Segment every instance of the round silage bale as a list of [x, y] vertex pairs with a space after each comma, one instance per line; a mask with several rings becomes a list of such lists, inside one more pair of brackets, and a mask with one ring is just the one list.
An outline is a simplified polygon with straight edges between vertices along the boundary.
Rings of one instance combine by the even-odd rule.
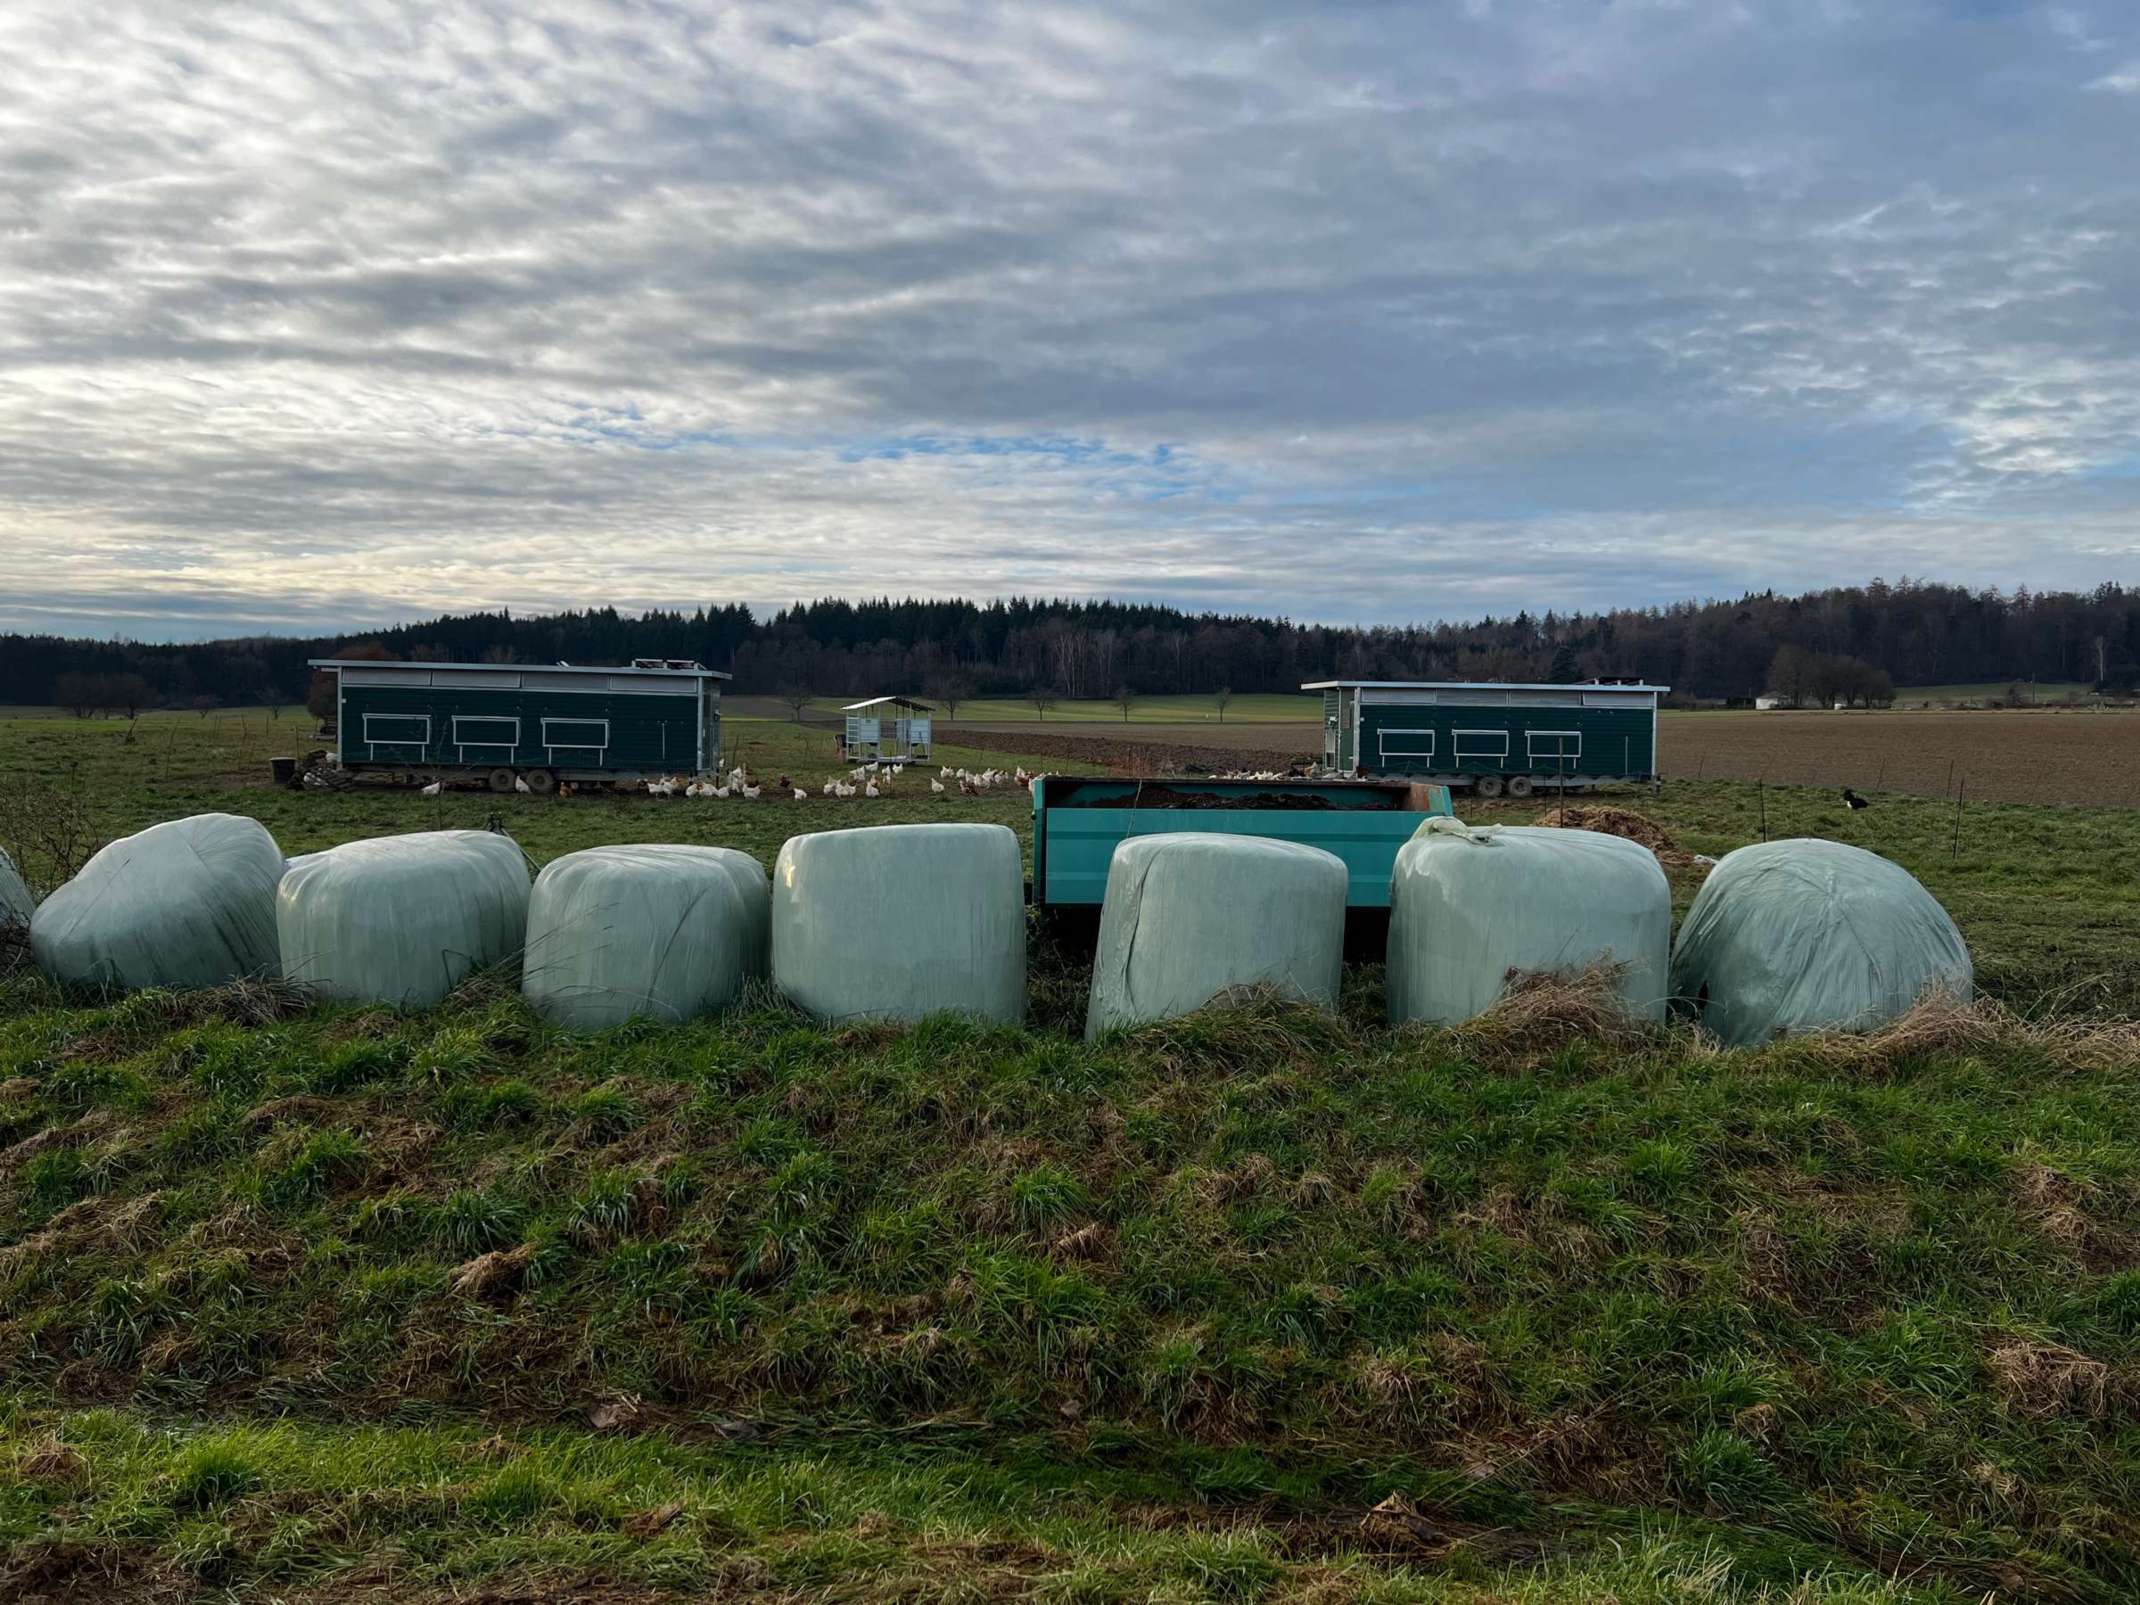
[[1006, 826], [974, 823], [940, 823], [857, 828], [797, 836], [784, 843], [774, 868], [772, 902], [772, 960], [774, 983], [800, 1007], [825, 1019], [915, 1020], [945, 1010], [1012, 1024], [1023, 1020], [1026, 1001], [1022, 860], [1017, 838]]
[[1266, 985], [1289, 997], [1326, 1007], [1335, 1006], [1341, 977], [1348, 874], [1342, 859], [1316, 847], [1266, 838], [1181, 831], [1122, 840], [1112, 854], [1103, 903], [1088, 1011], [1086, 1036], [1191, 1013], [1230, 989]]
[[271, 835], [257, 820], [224, 814], [206, 814], [159, 824], [105, 846], [65, 885], [53, 892], [31, 917], [32, 952], [45, 972], [64, 985], [104, 988], [203, 988], [277, 970], [274, 899], [285, 861]]
[[748, 903], [727, 849], [683, 845], [638, 844], [601, 847], [568, 854], [549, 863], [536, 878], [529, 900], [522, 991], [537, 1013], [569, 1030], [600, 1031], [640, 1016], [675, 1023], [733, 1004], [747, 979], [762, 923]]
[[1576, 973], [1602, 964], [1617, 968], [1617, 995], [1633, 1018], [1655, 1021], [1664, 1014], [1671, 933], [1671, 888], [1654, 853], [1636, 842], [1591, 831], [1515, 826], [1470, 829], [1449, 821], [1433, 821], [1400, 849], [1393, 869], [1386, 974], [1388, 1013], [1393, 1024], [1413, 1019], [1450, 1024], [1472, 1019], [1496, 1003], [1514, 975]]
[[436, 1004], [472, 971], [507, 960], [524, 945], [530, 877], [520, 848], [507, 836], [485, 831], [437, 831], [354, 842], [303, 857], [285, 871], [275, 902], [283, 975], [332, 999], [418, 1008]]
[[1685, 918], [1673, 953], [1672, 994], [1727, 1045], [1752, 1045], [1789, 1032], [1872, 1029], [1902, 1015], [1928, 992], [1941, 991], [1966, 1000], [1973, 988], [1973, 970], [1966, 944], [1950, 916], [1923, 886], [1901, 866], [1856, 846], [1818, 839], [1788, 839], [1745, 847], [1724, 856], [1713, 868]]
[[0, 849], [0, 925], [12, 925], [27, 926], [34, 912], [35, 902], [26, 884], [12, 860], [4, 849]]

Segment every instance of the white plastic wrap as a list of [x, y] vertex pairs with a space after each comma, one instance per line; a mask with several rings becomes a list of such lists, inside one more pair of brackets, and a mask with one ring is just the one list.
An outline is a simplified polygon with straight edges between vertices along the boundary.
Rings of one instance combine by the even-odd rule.
[[27, 926], [33, 914], [35, 905], [33, 897], [10, 857], [4, 850], [0, 850], [0, 925]]
[[1389, 1019], [1458, 1023], [1485, 1012], [1505, 993], [1511, 975], [1571, 973], [1602, 963], [1620, 967], [1619, 995], [1631, 1016], [1658, 1021], [1664, 1014], [1671, 935], [1671, 901], [1668, 881], [1653, 852], [1630, 840], [1582, 830], [1513, 826], [1476, 829], [1434, 819], [1399, 850], [1393, 870], [1386, 975]]
[[268, 830], [252, 818], [207, 813], [157, 825], [107, 845], [37, 908], [31, 920], [32, 951], [44, 971], [62, 984], [101, 988], [201, 988], [275, 971], [277, 964], [274, 901], [284, 859]]
[[[544, 1018], [573, 1031], [600, 1031], [641, 1016], [674, 1023], [730, 1005], [742, 991], [769, 912], [755, 909], [747, 899], [730, 850], [697, 846], [644, 844], [601, 847], [564, 855], [543, 868], [530, 893], [522, 987], [525, 998]], [[769, 903], [764, 873], [752, 860], [749, 865], [757, 902]]]
[[530, 878], [520, 848], [509, 837], [484, 831], [440, 831], [358, 841], [299, 858], [284, 873], [275, 903], [283, 975], [332, 999], [418, 1008], [436, 1004], [471, 971], [510, 959], [524, 944]]
[[1326, 1007], [1335, 1006], [1341, 974], [1349, 872], [1341, 859], [1319, 848], [1266, 838], [1184, 832], [1132, 837], [1119, 842], [1111, 858], [1101, 917], [1087, 1020], [1088, 1040], [1112, 1030], [1190, 1013], [1230, 988], [1266, 984], [1291, 997]]
[[1706, 1026], [1728, 1045], [1755, 1045], [1784, 1032], [1871, 1029], [1902, 1015], [1930, 989], [1970, 997], [1974, 974], [1966, 944], [1952, 919], [1926, 889], [1901, 866], [1855, 846], [1816, 839], [1789, 839], [1741, 848], [1721, 858], [1704, 883], [1681, 928], [1672, 964], [1672, 995], [1697, 1012]]
[[775, 984], [801, 1007], [822, 1018], [913, 1020], [946, 1010], [1013, 1024], [1023, 1020], [1026, 1002], [1022, 855], [1014, 832], [996, 824], [942, 823], [858, 828], [797, 836], [783, 844], [773, 874], [772, 961]]

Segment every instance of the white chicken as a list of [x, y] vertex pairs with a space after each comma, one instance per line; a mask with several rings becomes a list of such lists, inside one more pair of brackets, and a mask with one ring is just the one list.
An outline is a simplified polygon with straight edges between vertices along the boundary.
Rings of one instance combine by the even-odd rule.
[[726, 800], [732, 795], [732, 789], [726, 785], [714, 787], [711, 794], [715, 799]]
[[871, 800], [881, 797], [882, 793], [874, 781], [869, 781], [864, 788], [864, 795]]
[[443, 780], [435, 780], [421, 789], [420, 795], [426, 797], [436, 797], [441, 795], [443, 790]]
[[808, 792], [802, 788], [797, 787], [792, 789], [792, 794], [795, 801], [806, 801], [810, 798]]
[[520, 794], [531, 794], [533, 788], [524, 776], [516, 776], [514, 782], [514, 790]]
[[932, 794], [939, 797], [944, 795], [947, 789], [941, 778], [931, 778], [930, 785]]
[[757, 787], [746, 785], [742, 787], [742, 796], [748, 800], [757, 800], [762, 794], [762, 787]]

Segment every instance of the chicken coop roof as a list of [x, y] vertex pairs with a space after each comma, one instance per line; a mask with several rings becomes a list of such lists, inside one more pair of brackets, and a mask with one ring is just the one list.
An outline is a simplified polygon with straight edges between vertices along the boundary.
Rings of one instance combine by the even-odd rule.
[[917, 712], [933, 712], [932, 705], [906, 698], [895, 696], [882, 696], [843, 706], [841, 712], [857, 712], [887, 706], [895, 706]]

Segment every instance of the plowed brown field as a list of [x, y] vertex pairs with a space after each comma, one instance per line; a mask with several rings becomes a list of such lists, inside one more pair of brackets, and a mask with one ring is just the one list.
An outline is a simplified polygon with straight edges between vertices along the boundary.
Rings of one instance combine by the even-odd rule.
[[1663, 773], [1669, 778], [1768, 780], [1771, 784], [1830, 786], [1944, 797], [1961, 787], [1971, 800], [2140, 807], [2140, 712], [2015, 710], [1962, 712], [1791, 712], [1666, 714], [1660, 734]]

